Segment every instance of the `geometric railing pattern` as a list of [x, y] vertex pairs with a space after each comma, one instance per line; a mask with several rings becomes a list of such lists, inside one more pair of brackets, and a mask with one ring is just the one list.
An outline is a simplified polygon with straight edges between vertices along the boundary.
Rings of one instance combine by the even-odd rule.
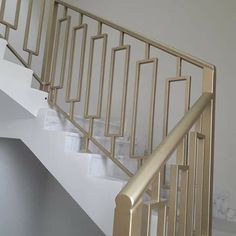
[[[9, 2], [2, 0], [0, 12], [0, 23], [3, 28], [2, 37], [9, 41], [8, 47], [24, 66], [32, 69], [41, 89], [49, 92], [49, 104], [60, 112], [76, 127], [83, 137], [83, 152], [98, 152], [112, 161], [128, 176], [132, 178], [117, 197], [117, 205], [115, 213], [114, 232], [115, 236], [138, 235], [211, 235], [211, 207], [213, 156], [215, 83], [215, 68], [208, 63], [159, 42], [148, 38], [76, 7], [59, 0], [47, 1], [37, 1], [29, 0], [26, 6], [21, 0], [17, 0], [14, 13], [7, 11]], [[176, 85], [184, 85], [181, 93], [174, 89]], [[23, 35], [22, 46], [18, 37]], [[182, 113], [175, 111], [182, 106]], [[177, 99], [183, 95], [183, 102]]]

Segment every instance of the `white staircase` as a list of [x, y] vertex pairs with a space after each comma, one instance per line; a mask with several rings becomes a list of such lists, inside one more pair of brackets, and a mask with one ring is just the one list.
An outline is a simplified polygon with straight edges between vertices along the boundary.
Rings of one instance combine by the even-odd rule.
[[[94, 176], [108, 176], [112, 177], [117, 176], [124, 180], [123, 176], [111, 162], [103, 158], [98, 154], [80, 153], [81, 138], [74, 127], [66, 121], [60, 118], [55, 111], [49, 108], [47, 101], [47, 93], [31, 88], [32, 76], [32, 71], [3, 59], [7, 41], [0, 39], [0, 66], [1, 70], [0, 77], [0, 137], [13, 138], [21, 139], [75, 200], [84, 210], [88, 215], [100, 228], [107, 236], [112, 235], [113, 216], [115, 205], [115, 197], [126, 182], [118, 179], [102, 178], [97, 178]], [[111, 167], [113, 165], [113, 171], [107, 172], [107, 166]], [[56, 119], [51, 119], [53, 114]], [[121, 143], [125, 143], [124, 139]]]

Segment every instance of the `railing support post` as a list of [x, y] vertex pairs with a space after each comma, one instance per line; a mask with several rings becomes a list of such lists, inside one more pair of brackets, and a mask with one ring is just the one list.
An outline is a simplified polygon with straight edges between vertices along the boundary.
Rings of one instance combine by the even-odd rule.
[[142, 224], [142, 213], [143, 205], [141, 199], [135, 204], [135, 205], [132, 209], [130, 205], [129, 206], [129, 207], [121, 201], [122, 202], [117, 201], [117, 203], [115, 211], [114, 221], [113, 236], [141, 236]]
[[202, 230], [202, 235], [207, 236], [212, 236], [212, 206], [213, 184], [213, 172], [214, 162], [213, 158], [214, 154], [214, 134], [215, 112], [215, 77], [216, 79], [215, 69], [213, 70], [208, 68], [204, 68], [203, 73], [203, 92], [211, 92], [214, 96], [210, 104], [206, 108], [203, 113], [202, 118], [202, 122], [201, 129], [202, 127], [202, 132], [205, 136], [205, 147], [204, 176], [203, 189], [204, 189], [203, 193], [202, 218], [203, 216], [202, 223], [203, 221]]
[[50, 9], [48, 22], [48, 26], [47, 30], [45, 47], [44, 54], [42, 69], [42, 77], [43, 85], [44, 85], [42, 89], [45, 90], [47, 90], [47, 88], [50, 83], [50, 73], [52, 61], [53, 49], [55, 35], [57, 18], [58, 8], [58, 3], [54, 0], [52, 0], [50, 4]]

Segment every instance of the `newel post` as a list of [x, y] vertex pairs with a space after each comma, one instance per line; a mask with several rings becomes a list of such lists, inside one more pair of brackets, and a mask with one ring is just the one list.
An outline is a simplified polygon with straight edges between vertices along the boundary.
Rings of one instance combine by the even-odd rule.
[[212, 68], [206, 66], [203, 70], [203, 92], [208, 92], [213, 93], [213, 98], [210, 104], [206, 108], [203, 113], [202, 118], [202, 132], [205, 136], [205, 153], [204, 158], [205, 156], [204, 167], [203, 193], [202, 200], [203, 198], [202, 211], [202, 230], [203, 235], [208, 236], [212, 236], [212, 215], [213, 181], [214, 157], [214, 137], [215, 115], [215, 99], [216, 87], [215, 89], [216, 71], [212, 65]]
[[114, 219], [113, 232], [113, 236], [141, 236], [141, 232], [142, 226], [141, 228], [142, 222], [142, 211], [143, 205], [141, 199], [133, 206], [128, 198], [123, 196], [118, 195], [116, 199], [116, 205]]

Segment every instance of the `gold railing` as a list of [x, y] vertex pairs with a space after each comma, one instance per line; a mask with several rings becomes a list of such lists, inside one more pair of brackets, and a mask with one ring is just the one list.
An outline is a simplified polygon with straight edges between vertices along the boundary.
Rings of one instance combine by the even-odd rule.
[[[127, 235], [188, 235], [211, 235], [211, 206], [213, 151], [212, 137], [213, 133], [212, 127], [213, 103], [214, 97], [213, 93], [203, 93], [203, 94], [184, 117], [151, 155], [148, 160], [117, 196], [114, 226], [114, 236]], [[172, 153], [178, 146], [200, 117], [202, 122], [200, 130], [197, 124], [195, 130], [190, 132], [189, 151], [187, 160], [179, 162], [171, 166], [171, 178], [168, 196], [162, 200], [161, 191], [163, 186], [161, 180], [161, 172], [163, 167]], [[150, 196], [145, 195], [150, 188], [152, 190]]]
[[[26, 7], [21, 0], [16, 1], [14, 16], [10, 20], [7, 16], [7, 5], [10, 1], [2, 0], [0, 12], [0, 23], [5, 27], [2, 37], [8, 40], [8, 48], [20, 61], [23, 65], [34, 70], [34, 76], [40, 84], [40, 88], [49, 92], [49, 104], [63, 114], [78, 130], [84, 138], [83, 150], [87, 152], [95, 150], [113, 161], [127, 176], [132, 177], [126, 186], [117, 197], [114, 227], [114, 235], [118, 236], [139, 235], [207, 235], [211, 235], [211, 205], [213, 161], [214, 115], [215, 87], [215, 68], [206, 62], [139, 34], [59, 0], [45, 1], [39, 1], [29, 0]], [[173, 102], [171, 86], [184, 83], [184, 102]], [[170, 107], [179, 103], [184, 104], [181, 122], [177, 123], [178, 119], [172, 122], [169, 117], [175, 117]], [[126, 165], [122, 156], [136, 163], [135, 171]], [[22, 45], [18, 40], [15, 46], [13, 42], [17, 35], [24, 35]], [[158, 111], [159, 106], [164, 108], [163, 119], [161, 124]], [[96, 126], [100, 121], [101, 131], [97, 138]], [[127, 145], [125, 151], [120, 151], [120, 143]], [[170, 126], [177, 124], [172, 133]], [[190, 90], [194, 85], [194, 97]], [[117, 117], [115, 126], [112, 119]], [[35, 6], [41, 8], [35, 12]], [[169, 160], [173, 160], [171, 166]], [[169, 73], [160, 72], [165, 70]]]

